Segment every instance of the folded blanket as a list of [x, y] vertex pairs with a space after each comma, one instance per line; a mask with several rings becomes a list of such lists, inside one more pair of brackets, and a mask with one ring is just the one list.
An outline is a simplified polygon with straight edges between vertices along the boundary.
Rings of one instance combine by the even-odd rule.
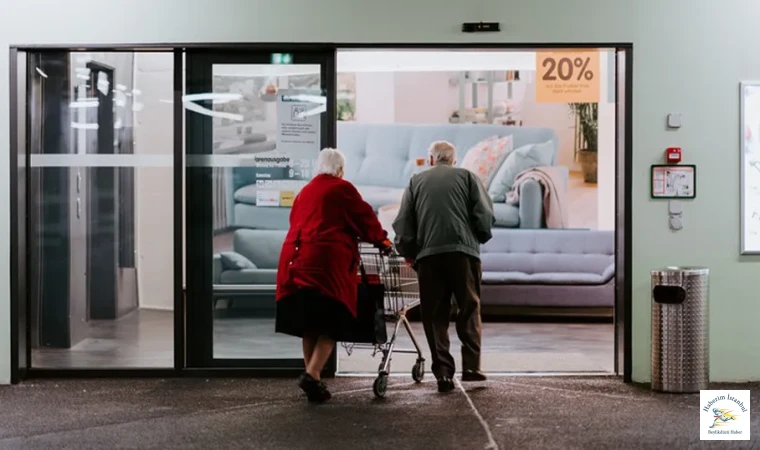
[[515, 205], [519, 203], [520, 195], [520, 189], [524, 181], [529, 180], [535, 180], [543, 187], [543, 209], [547, 228], [566, 228], [568, 225], [566, 206], [566, 195], [562, 173], [557, 168], [549, 166], [541, 166], [532, 168], [522, 172], [517, 176], [512, 190], [507, 193], [507, 203]]

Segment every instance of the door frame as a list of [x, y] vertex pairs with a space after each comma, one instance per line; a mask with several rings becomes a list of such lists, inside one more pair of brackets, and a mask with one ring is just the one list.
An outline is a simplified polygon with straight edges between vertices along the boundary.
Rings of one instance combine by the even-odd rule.
[[[184, 254], [181, 247], [185, 239], [182, 221], [183, 208], [184, 156], [183, 144], [184, 133], [182, 96], [184, 91], [183, 60], [186, 51], [227, 52], [237, 53], [254, 52], [332, 52], [335, 56], [338, 50], [363, 49], [451, 49], [530, 50], [564, 48], [612, 48], [625, 51], [625, 105], [624, 148], [618, 151], [616, 196], [625, 201], [616, 205], [619, 216], [616, 232], [616, 246], [618, 267], [617, 276], [623, 278], [617, 287], [615, 304], [616, 368], [624, 382], [631, 382], [632, 364], [632, 223], [631, 218], [632, 180], [633, 42], [540, 43], [473, 43], [190, 43], [10, 45], [9, 53], [10, 85], [10, 121], [11, 275], [11, 381], [16, 382], [28, 377], [59, 377], [210, 376], [267, 376], [290, 375], [292, 370], [270, 370], [262, 368], [237, 368], [187, 369], [186, 358], [187, 353], [183, 275]], [[28, 251], [28, 224], [29, 200], [22, 191], [29, 181], [26, 175], [29, 167], [27, 124], [19, 114], [19, 106], [26, 108], [26, 100], [18, 96], [18, 68], [21, 55], [31, 52], [63, 51], [83, 52], [165, 52], [174, 54], [174, 198], [175, 230], [174, 277], [175, 295], [174, 368], [166, 369], [36, 369], [31, 367], [29, 334], [31, 319], [27, 313], [29, 302], [28, 274], [30, 261]]]
[[[185, 254], [186, 286], [186, 368], [245, 368], [287, 371], [297, 373], [304, 371], [303, 358], [225, 359], [214, 357], [214, 341], [213, 299], [216, 292], [213, 282], [213, 237], [214, 232], [213, 215], [213, 165], [200, 161], [213, 155], [213, 139], [212, 118], [186, 109], [185, 114], [185, 153], [187, 161], [185, 167], [186, 241]], [[253, 51], [227, 51], [187, 50], [185, 54], [185, 91], [188, 95], [213, 92], [212, 68], [216, 64], [270, 65], [272, 53], [288, 53], [293, 55], [292, 65], [308, 64], [320, 66], [320, 84], [327, 97], [326, 113], [320, 114], [320, 149], [335, 146], [336, 138], [336, 79], [335, 64], [336, 52], [317, 49], [309, 51], [285, 46], [274, 46]], [[274, 300], [274, 286], [258, 286], [256, 290], [246, 291], [247, 296], [260, 296]], [[331, 358], [326, 369], [328, 375], [336, 373], [336, 358]], [[211, 102], [196, 102], [210, 109]]]

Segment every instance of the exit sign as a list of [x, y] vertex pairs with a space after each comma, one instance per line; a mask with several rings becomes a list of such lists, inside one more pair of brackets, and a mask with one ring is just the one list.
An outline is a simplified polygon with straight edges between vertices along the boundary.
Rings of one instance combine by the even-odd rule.
[[293, 58], [292, 54], [288, 53], [272, 53], [271, 56], [271, 64], [293, 64]]

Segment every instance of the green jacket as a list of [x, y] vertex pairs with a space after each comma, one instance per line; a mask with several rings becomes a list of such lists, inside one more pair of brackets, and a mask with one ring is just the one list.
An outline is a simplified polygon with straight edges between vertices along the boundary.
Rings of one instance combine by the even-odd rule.
[[492, 236], [491, 230], [494, 223], [493, 204], [485, 189], [477, 176], [468, 170], [445, 165], [437, 165], [421, 173], [413, 176], [404, 192], [398, 214], [393, 224], [396, 248], [399, 254], [415, 261], [435, 254], [459, 252], [478, 258], [480, 257], [480, 245], [489, 241]]

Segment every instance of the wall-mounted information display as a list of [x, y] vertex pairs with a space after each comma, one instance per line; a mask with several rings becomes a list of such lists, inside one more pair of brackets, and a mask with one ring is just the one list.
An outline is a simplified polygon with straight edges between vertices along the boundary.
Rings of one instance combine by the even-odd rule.
[[694, 199], [696, 196], [696, 166], [692, 165], [653, 165], [651, 168], [651, 197], [655, 199]]
[[741, 83], [740, 95], [741, 111], [741, 216], [741, 254], [760, 254], [760, 81]]
[[325, 111], [326, 97], [301, 93], [296, 90], [280, 90], [276, 97], [276, 109], [277, 115], [276, 137], [277, 147], [275, 152], [255, 156], [257, 207], [292, 207], [295, 196], [308, 181], [313, 177], [314, 163], [320, 151], [320, 126], [321, 114]]

